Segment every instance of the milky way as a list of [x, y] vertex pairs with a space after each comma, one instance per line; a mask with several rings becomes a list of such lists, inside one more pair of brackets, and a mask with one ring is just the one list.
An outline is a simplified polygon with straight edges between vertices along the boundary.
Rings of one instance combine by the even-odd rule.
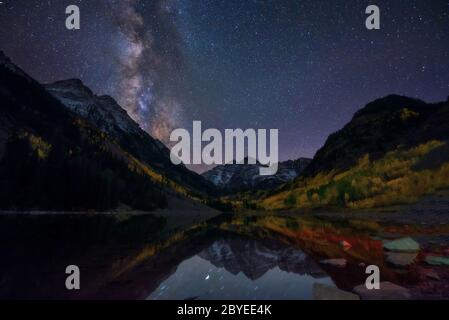
[[171, 2], [164, 0], [159, 0], [145, 3], [134, 0], [127, 0], [119, 2], [114, 14], [118, 28], [119, 68], [120, 78], [119, 91], [118, 95], [122, 106], [126, 108], [129, 114], [146, 130], [160, 140], [167, 142], [171, 132], [175, 127], [180, 125], [181, 107], [175, 95], [175, 79], [182, 71], [182, 54], [178, 47], [180, 39], [173, 21]]
[[[110, 94], [127, 110], [128, 114], [153, 136], [167, 143], [172, 130], [183, 125], [183, 107], [178, 97], [180, 81], [183, 75], [183, 65], [182, 40], [175, 24], [177, 1], [169, 0], [140, 1], [136, 0], [101, 0], [85, 2], [79, 1], [53, 1], [6, 1], [0, 11], [1, 22], [3, 28], [0, 32], [1, 47], [16, 62], [40, 81], [47, 82], [68, 78], [80, 78], [98, 94]], [[65, 29], [65, 6], [75, 3], [79, 5], [81, 13], [81, 31], [70, 32]], [[14, 29], [19, 37], [12, 35], [8, 29]]]

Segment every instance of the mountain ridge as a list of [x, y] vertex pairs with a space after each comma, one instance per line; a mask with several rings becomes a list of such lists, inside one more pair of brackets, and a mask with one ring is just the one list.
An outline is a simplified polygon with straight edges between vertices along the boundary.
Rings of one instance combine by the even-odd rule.
[[390, 95], [371, 102], [355, 113], [353, 118], [340, 130], [330, 135], [323, 146], [317, 153], [302, 175], [278, 189], [266, 193], [262, 201], [253, 200], [266, 209], [285, 209], [289, 208], [308, 209], [327, 207], [352, 208], [356, 209], [386, 206], [415, 202], [424, 195], [432, 193], [439, 189], [449, 188], [449, 101], [434, 103], [426, 103], [420, 100], [397, 95]]
[[209, 180], [226, 193], [232, 192], [253, 191], [270, 189], [275, 188], [297, 177], [306, 167], [309, 163], [311, 159], [305, 158], [301, 158], [294, 160], [283, 161], [278, 164], [278, 170], [276, 174], [271, 176], [260, 176], [259, 168], [263, 165], [259, 163], [253, 164], [249, 164], [248, 158], [245, 158], [243, 163], [237, 164], [234, 162], [231, 164], [219, 165], [210, 170], [203, 173], [202, 176]]
[[[370, 207], [400, 202], [409, 202], [435, 189], [449, 187], [449, 101], [433, 103], [397, 95], [389, 95], [371, 102], [355, 113], [352, 119], [340, 130], [331, 134], [312, 160], [303, 158], [280, 163], [277, 176], [259, 176], [260, 164], [250, 165], [230, 164], [216, 167], [200, 176], [184, 167], [171, 164], [168, 148], [140, 128], [111, 96], [98, 96], [78, 79], [63, 80], [44, 85], [35, 81], [0, 51], [0, 98], [2, 102], [0, 117], [0, 184], [2, 203], [12, 208], [22, 204], [26, 207], [39, 207], [42, 203], [51, 204], [48, 194], [62, 198], [55, 201], [55, 207], [77, 209], [85, 202], [86, 208], [109, 209], [122, 203], [135, 207], [153, 209], [166, 205], [166, 195], [171, 194], [205, 203], [220, 203], [219, 196], [232, 195], [227, 201], [240, 201], [252, 207], [248, 199], [254, 202], [257, 208], [271, 209], [330, 206], [347, 207]], [[78, 200], [69, 197], [70, 191], [84, 195]], [[97, 187], [100, 194], [97, 198], [93, 186]]]
[[208, 193], [213, 190], [213, 186], [199, 175], [189, 170], [183, 165], [176, 166], [170, 162], [170, 150], [160, 141], [152, 137], [139, 126], [116, 101], [115, 99], [107, 95], [97, 96], [78, 79], [70, 79], [55, 82], [44, 86], [49, 93], [50, 93], [69, 109], [79, 115], [93, 122], [97, 127], [116, 139], [119, 144], [125, 149], [147, 164], [152, 166], [163, 174], [172, 177], [176, 182], [189, 185], [192, 188], [202, 192]]
[[356, 112], [351, 120], [341, 129], [329, 136], [322, 148], [318, 150], [310, 165], [305, 172], [308, 177], [323, 171], [328, 171], [332, 169], [345, 169], [355, 164], [361, 156], [369, 153], [373, 159], [396, 148], [400, 145], [407, 147], [422, 143], [432, 139], [448, 140], [449, 124], [438, 121], [438, 117], [449, 118], [449, 112], [447, 102], [427, 103], [421, 100], [398, 95], [389, 95], [369, 103], [363, 108]]
[[[83, 210], [110, 210], [123, 203], [134, 208], [148, 210], [166, 206], [166, 195], [171, 194], [203, 201], [213, 190], [213, 185], [198, 175], [181, 166], [174, 166], [169, 159], [169, 151], [135, 124], [118, 104], [109, 96], [96, 96], [78, 80], [61, 81], [44, 87], [12, 62], [4, 53], [0, 53], [0, 98], [2, 102], [0, 117], [0, 184], [2, 209]], [[77, 102], [78, 109], [63, 99], [69, 97], [70, 102]]]

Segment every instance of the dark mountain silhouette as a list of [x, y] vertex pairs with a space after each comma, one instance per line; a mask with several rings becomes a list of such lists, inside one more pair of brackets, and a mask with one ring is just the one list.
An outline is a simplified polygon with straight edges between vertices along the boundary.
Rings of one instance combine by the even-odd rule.
[[309, 166], [305, 171], [305, 175], [309, 176], [316, 175], [317, 173], [334, 169], [340, 170], [350, 168], [365, 154], [369, 154], [371, 159], [381, 158], [387, 152], [399, 147], [408, 148], [433, 139], [447, 141], [449, 137], [449, 102], [430, 104], [414, 99], [396, 95], [390, 95], [370, 103], [356, 113], [353, 118], [344, 128], [329, 136], [324, 146], [319, 150]]
[[424, 196], [449, 187], [449, 102], [432, 103], [396, 95], [391, 95], [372, 102], [356, 113], [350, 122], [337, 132], [329, 136], [326, 142], [300, 176], [277, 190], [266, 192], [261, 206], [267, 209], [338, 207], [361, 208], [381, 207], [397, 204], [412, 203]]
[[207, 181], [199, 175], [189, 170], [184, 165], [174, 166], [170, 160], [170, 150], [162, 143], [140, 128], [138, 124], [130, 118], [126, 111], [110, 96], [97, 96], [78, 79], [70, 79], [72, 80], [59, 81], [52, 84], [44, 85], [47, 90], [70, 110], [92, 123], [120, 145], [126, 151], [161, 174], [170, 179], [200, 193], [209, 192], [213, 191], [213, 186]]
[[[278, 173], [273, 176], [259, 176], [260, 165], [242, 165], [230, 164], [216, 167], [200, 176], [183, 166], [176, 166], [171, 163], [168, 148], [141, 129], [111, 97], [96, 95], [79, 80], [75, 78], [41, 86], [0, 52], [0, 191], [1, 209], [80, 210], [110, 210], [124, 204], [132, 208], [148, 210], [166, 206], [168, 196], [182, 197], [220, 207], [222, 203], [215, 196], [249, 191], [243, 200], [250, 205], [250, 193], [257, 194], [256, 202], [266, 196], [262, 207], [273, 208], [332, 205], [361, 207], [389, 204], [389, 198], [407, 202], [433, 190], [447, 187], [446, 165], [449, 161], [449, 101], [431, 104], [415, 99], [393, 95], [373, 101], [356, 113], [351, 121], [341, 130], [331, 135], [312, 161], [304, 159], [279, 163]], [[369, 160], [364, 167], [356, 167], [364, 156]], [[397, 162], [392, 169], [387, 164], [393, 160]]]
[[122, 204], [138, 209], [149, 210], [166, 205], [168, 193], [191, 198], [205, 198], [214, 191], [213, 185], [197, 174], [190, 171], [184, 167], [171, 164], [168, 149], [141, 129], [112, 98], [105, 96], [97, 97], [78, 80], [61, 81], [44, 87], [11, 62], [4, 54], [0, 53], [0, 196], [1, 209], [82, 210], [111, 210]]

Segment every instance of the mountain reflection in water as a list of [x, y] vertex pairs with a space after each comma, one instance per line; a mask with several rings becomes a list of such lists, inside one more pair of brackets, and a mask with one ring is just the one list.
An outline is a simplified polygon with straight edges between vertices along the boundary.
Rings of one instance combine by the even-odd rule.
[[[430, 268], [423, 261], [431, 241], [434, 250], [447, 250], [449, 225], [435, 227], [377, 223], [373, 221], [347, 220], [335, 220], [327, 218], [305, 217], [258, 216], [248, 217], [221, 216], [211, 221], [181, 230], [168, 232], [163, 219], [150, 215], [0, 215], [0, 299], [203, 299], [311, 299], [315, 297], [314, 287], [318, 283], [349, 291], [366, 280], [365, 265], [374, 264], [380, 267], [382, 281], [388, 281], [411, 289], [416, 298], [447, 298], [449, 293], [448, 268]], [[392, 235], [396, 237], [409, 235], [419, 240], [424, 248], [411, 267], [398, 268], [387, 263], [382, 241]], [[81, 290], [69, 291], [65, 289], [66, 267], [73, 264], [79, 266], [81, 273]], [[344, 258], [348, 265], [343, 268], [321, 264], [322, 259]], [[440, 277], [439, 282], [431, 282], [426, 275], [431, 271]], [[352, 244], [350, 249], [341, 246], [342, 239]]]
[[217, 240], [213, 240], [210, 246], [191, 258], [186, 260], [179, 265], [175, 273], [165, 280], [147, 299], [187, 299], [191, 298], [206, 299], [259, 299], [311, 299], [313, 285], [317, 282], [332, 285], [332, 281], [314, 261], [301, 251], [274, 241], [258, 241], [236, 236], [224, 236]]

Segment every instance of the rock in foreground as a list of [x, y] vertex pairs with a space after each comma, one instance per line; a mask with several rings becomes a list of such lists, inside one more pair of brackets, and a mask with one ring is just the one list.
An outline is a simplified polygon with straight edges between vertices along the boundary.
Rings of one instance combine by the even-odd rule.
[[347, 263], [348, 262], [344, 259], [326, 259], [328, 260], [324, 260], [320, 261], [321, 264], [332, 265], [330, 266], [339, 267], [345, 267]]
[[340, 246], [344, 249], [347, 250], [351, 248], [353, 246], [350, 243], [344, 240], [343, 240], [339, 242]]
[[449, 257], [431, 256], [427, 256], [425, 260], [428, 264], [432, 265], [445, 266], [449, 266]]
[[384, 249], [389, 250], [387, 251], [406, 252], [416, 252], [420, 251], [420, 245], [415, 241], [411, 238], [404, 238], [392, 241], [391, 241], [384, 244]]
[[388, 282], [380, 282], [380, 290], [370, 290], [366, 288], [365, 284], [360, 285], [354, 288], [354, 292], [360, 296], [362, 300], [406, 300], [412, 298], [409, 290], [405, 288], [395, 284]]
[[406, 267], [414, 263], [418, 253], [408, 252], [389, 252], [388, 251], [386, 260], [388, 263], [398, 267]]
[[360, 297], [355, 294], [341, 290], [335, 287], [319, 283], [314, 283], [313, 288], [313, 294], [314, 300], [360, 300]]

